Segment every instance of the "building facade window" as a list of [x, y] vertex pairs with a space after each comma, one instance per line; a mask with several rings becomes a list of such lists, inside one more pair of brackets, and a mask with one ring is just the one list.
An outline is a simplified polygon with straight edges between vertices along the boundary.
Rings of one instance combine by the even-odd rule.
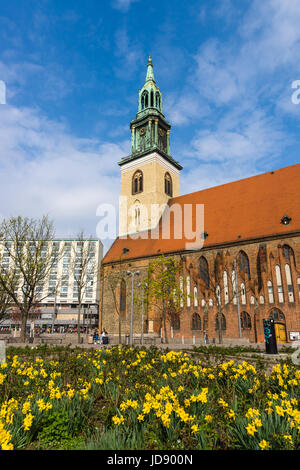
[[218, 314], [216, 315], [215, 320], [215, 329], [218, 331], [221, 325], [221, 330], [224, 331], [226, 330], [226, 319], [224, 314], [222, 312], [221, 317], [222, 318], [218, 318], [221, 316]]
[[274, 303], [274, 297], [273, 290], [273, 286], [271, 281], [268, 281], [267, 284], [268, 289], [269, 303]]
[[179, 315], [174, 315], [171, 322], [171, 326], [173, 329], [174, 330], [180, 330], [180, 320]]
[[192, 322], [191, 329], [194, 330], [201, 330], [201, 318], [199, 314], [195, 312], [192, 316]]
[[194, 287], [194, 307], [198, 307], [198, 292], [197, 287]]
[[276, 308], [272, 309], [269, 315], [269, 318], [275, 320], [273, 321], [285, 322], [285, 317], [282, 311]]
[[288, 290], [288, 298], [289, 302], [294, 302], [294, 294], [292, 281], [290, 265], [289, 264], [285, 264], [285, 271], [287, 284]]
[[278, 298], [279, 303], [283, 303], [284, 301], [283, 289], [282, 284], [281, 270], [279, 265], [276, 265], [275, 268], [276, 280], [277, 284]]
[[164, 179], [165, 190], [165, 194], [171, 197], [172, 197], [173, 193], [172, 183], [172, 179], [169, 173], [166, 173]]
[[200, 279], [204, 282], [206, 288], [208, 289], [209, 287], [209, 274], [208, 263], [205, 257], [203, 256], [202, 255], [199, 261], [199, 275]]
[[243, 282], [241, 285], [241, 301], [243, 305], [246, 305], [246, 294], [245, 285]]
[[240, 251], [238, 257], [238, 263], [240, 271], [248, 275], [248, 276], [250, 280], [250, 269], [249, 260], [247, 255], [244, 251]]
[[233, 303], [236, 304], [237, 304], [237, 293], [236, 276], [235, 271], [232, 271], [232, 283], [233, 299]]
[[224, 271], [223, 276], [224, 292], [224, 298], [225, 304], [228, 304], [229, 300], [228, 282], [228, 278], [227, 271]]
[[191, 305], [191, 289], [190, 276], [187, 276], [186, 281], [186, 285], [187, 301], [187, 307], [189, 308]]
[[244, 330], [250, 330], [252, 326], [251, 325], [251, 318], [249, 314], [245, 311], [242, 312], [240, 317], [241, 321], [241, 328]]
[[139, 170], [138, 170], [134, 173], [132, 181], [132, 194], [137, 194], [143, 192], [143, 173]]
[[284, 246], [283, 244], [282, 251], [283, 257], [291, 263], [293, 260], [294, 265], [296, 265], [295, 260], [294, 252], [292, 248], [289, 245], [285, 244]]

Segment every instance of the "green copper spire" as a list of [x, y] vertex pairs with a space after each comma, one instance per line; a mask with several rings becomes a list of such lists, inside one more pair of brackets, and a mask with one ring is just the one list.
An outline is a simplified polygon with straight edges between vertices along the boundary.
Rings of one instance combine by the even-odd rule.
[[154, 152], [159, 154], [170, 163], [180, 170], [182, 169], [181, 165], [172, 158], [170, 154], [170, 132], [171, 126], [166, 120], [162, 110], [162, 95], [157, 85], [154, 77], [152, 60], [149, 54], [147, 65], [146, 81], [139, 93], [138, 111], [135, 119], [130, 122], [131, 136], [131, 155], [122, 159], [122, 161], [118, 164], [122, 165], [130, 161], [139, 159], [141, 157]]
[[147, 66], [147, 69], [146, 82], [151, 81], [155, 83], [155, 80], [153, 70], [153, 66], [151, 56], [149, 55]]
[[158, 87], [157, 87], [153, 71], [153, 65], [152, 60], [150, 54], [149, 56], [147, 64], [147, 69], [146, 80], [144, 85], [142, 89], [139, 93], [139, 113], [151, 109], [155, 109], [162, 113], [162, 97]]

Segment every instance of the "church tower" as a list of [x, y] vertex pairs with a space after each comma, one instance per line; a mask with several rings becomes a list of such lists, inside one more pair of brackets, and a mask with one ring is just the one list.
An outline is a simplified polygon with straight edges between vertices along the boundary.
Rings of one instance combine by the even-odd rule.
[[130, 122], [131, 136], [131, 155], [123, 158], [119, 163], [121, 171], [121, 190], [119, 224], [119, 236], [125, 235], [155, 228], [169, 199], [180, 195], [180, 171], [183, 167], [170, 156], [170, 125], [166, 120], [162, 110], [162, 95], [158, 88], [154, 77], [152, 60], [149, 55], [147, 66], [146, 82], [139, 92], [138, 112], [135, 119]]

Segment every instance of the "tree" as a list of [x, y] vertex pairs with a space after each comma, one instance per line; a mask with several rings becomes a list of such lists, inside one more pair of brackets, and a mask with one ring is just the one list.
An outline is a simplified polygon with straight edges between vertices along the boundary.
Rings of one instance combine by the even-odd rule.
[[53, 244], [54, 232], [53, 224], [46, 215], [39, 219], [35, 219], [23, 218], [20, 216], [2, 220], [0, 227], [0, 240], [3, 246], [2, 259], [2, 268], [0, 271], [0, 283], [1, 287], [9, 296], [13, 305], [20, 310], [21, 318], [21, 341], [26, 342], [26, 325], [29, 313], [42, 299], [42, 293], [45, 282], [48, 278], [53, 265], [58, 261], [59, 253]]
[[91, 244], [91, 238], [85, 238], [83, 231], [81, 231], [76, 238], [76, 242], [72, 244], [73, 252], [72, 260], [70, 265], [74, 278], [74, 291], [77, 295], [78, 306], [77, 325], [78, 345], [81, 341], [80, 330], [80, 321], [83, 299], [84, 296], [87, 289], [93, 287], [93, 282], [95, 267], [95, 258], [93, 248]]
[[167, 257], [163, 255], [158, 258], [150, 262], [148, 266], [147, 275], [146, 279], [141, 283], [144, 287], [144, 292], [147, 297], [150, 308], [153, 307], [160, 311], [161, 321], [164, 333], [165, 342], [168, 343], [167, 324], [168, 322], [172, 324], [179, 316], [182, 311], [184, 302], [184, 293], [179, 281], [179, 277], [182, 270], [181, 263], [172, 256]]
[[121, 255], [119, 259], [118, 266], [113, 265], [111, 271], [104, 274], [104, 271], [102, 267], [102, 291], [104, 291], [104, 284], [107, 284], [109, 289], [111, 292], [115, 309], [118, 316], [118, 341], [120, 345], [122, 342], [122, 312], [126, 310], [126, 306], [127, 288], [125, 280], [127, 276], [126, 274], [126, 270], [122, 269], [122, 256], [127, 255], [128, 249], [124, 247]]
[[0, 323], [5, 320], [9, 318], [12, 304], [11, 303], [11, 298], [5, 289], [4, 290], [1, 284], [0, 285]]

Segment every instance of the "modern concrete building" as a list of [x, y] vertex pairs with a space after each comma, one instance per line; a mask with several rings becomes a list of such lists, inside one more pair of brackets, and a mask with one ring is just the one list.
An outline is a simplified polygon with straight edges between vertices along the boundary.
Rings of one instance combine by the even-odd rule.
[[[48, 243], [58, 252], [57, 260], [51, 265], [51, 269], [44, 284], [40, 288], [38, 295], [38, 303], [36, 308], [37, 316], [34, 321], [36, 327], [40, 327], [47, 330], [63, 331], [77, 328], [78, 314], [78, 284], [76, 281], [80, 272], [82, 256], [84, 253], [88, 253], [88, 261], [89, 265], [82, 276], [83, 291], [80, 321], [82, 327], [88, 327], [92, 328], [98, 326], [99, 312], [99, 280], [100, 266], [103, 255], [103, 244], [98, 238], [83, 240], [58, 238]], [[8, 266], [10, 262], [9, 256], [5, 247], [1, 259], [2, 267]], [[11, 319], [1, 322], [0, 328], [4, 328], [13, 327], [17, 324], [16, 320]], [[28, 319], [28, 325], [32, 322]]]

